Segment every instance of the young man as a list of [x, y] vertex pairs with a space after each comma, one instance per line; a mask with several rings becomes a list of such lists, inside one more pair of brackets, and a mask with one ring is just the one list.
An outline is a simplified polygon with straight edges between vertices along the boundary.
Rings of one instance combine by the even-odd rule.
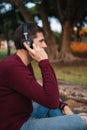
[[[58, 86], [55, 74], [48, 59], [48, 54], [44, 51], [47, 46], [45, 42], [44, 36], [41, 28], [36, 25], [32, 23], [25, 23], [17, 28], [14, 38], [15, 45], [17, 50], [16, 54], [14, 54], [4, 59], [0, 62], [0, 130], [54, 130], [85, 130], [86, 125], [85, 123], [79, 115], [75, 115], [66, 104], [61, 101], [60, 100]], [[41, 71], [42, 75], [43, 82], [42, 86], [39, 84], [35, 78], [31, 64], [32, 59], [37, 61]], [[38, 103], [38, 104], [34, 103], [33, 105], [32, 101], [34, 101]], [[67, 115], [62, 116], [62, 112]], [[44, 117], [47, 116], [46, 118]]]

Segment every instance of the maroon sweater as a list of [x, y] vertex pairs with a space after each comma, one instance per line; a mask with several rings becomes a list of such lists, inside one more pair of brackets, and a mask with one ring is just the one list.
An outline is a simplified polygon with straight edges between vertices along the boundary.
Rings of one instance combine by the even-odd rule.
[[40, 104], [53, 109], [61, 106], [62, 102], [59, 101], [59, 94], [57, 81], [53, 70], [48, 60], [47, 59], [45, 60], [40, 61], [39, 66], [41, 70], [43, 82], [43, 83], [42, 87], [36, 80], [33, 73], [33, 70], [30, 63], [27, 67], [26, 67], [19, 57], [15, 54], [6, 58], [0, 62], [0, 130], [20, 130], [20, 128], [24, 122], [28, 119], [33, 109], [32, 106], [32, 100]]

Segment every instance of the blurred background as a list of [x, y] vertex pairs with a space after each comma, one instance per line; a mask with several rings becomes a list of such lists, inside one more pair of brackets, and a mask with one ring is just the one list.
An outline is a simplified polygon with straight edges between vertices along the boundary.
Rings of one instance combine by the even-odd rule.
[[[56, 64], [53, 66], [62, 65], [70, 65], [74, 66], [77, 65], [77, 69], [76, 67], [77, 72], [83, 72], [80, 67], [79, 71], [78, 69], [78, 65], [87, 65], [87, 0], [37, 0], [0, 0], [0, 59], [1, 59], [13, 53], [15, 53], [15, 48], [13, 39], [15, 30], [18, 26], [24, 22], [34, 22], [36, 23], [43, 28], [47, 45], [48, 45], [48, 49], [47, 49], [50, 61]], [[74, 72], [75, 68], [71, 68], [69, 73], [63, 70], [67, 73], [65, 77], [70, 74], [72, 74], [71, 70]], [[87, 75], [85, 74], [87, 70], [86, 71], [87, 68], [84, 68], [84, 73], [85, 79]], [[83, 81], [83, 82], [87, 84], [86, 80]], [[61, 76], [62, 72], [61, 72], [59, 77], [61, 78]], [[76, 78], [73, 80], [75, 81], [78, 79]], [[69, 66], [67, 70], [68, 71], [69, 70]], [[71, 78], [70, 82], [73, 79]], [[68, 79], [69, 81], [69, 76]]]
[[[43, 28], [47, 45], [48, 45], [48, 49], [47, 49], [49, 57], [50, 60], [56, 72], [57, 78], [62, 81], [67, 81], [76, 83], [80, 84], [84, 84], [87, 85], [87, 0], [35, 0], [0, 0], [0, 58], [1, 60], [5, 57], [16, 52], [13, 39], [15, 30], [19, 25], [26, 21], [27, 22], [34, 22]], [[40, 78], [39, 70], [36, 69], [37, 66], [35, 62], [34, 64], [37, 78], [41, 79]]]
[[[66, 95], [68, 94], [74, 98], [76, 97], [76, 98], [79, 102], [81, 101], [85, 103], [87, 108], [87, 54], [87, 0], [0, 0], [0, 60], [1, 60], [5, 57], [16, 52], [13, 39], [15, 30], [21, 23], [26, 22], [34, 22], [36, 23], [44, 29], [46, 42], [48, 46], [48, 49], [47, 49], [50, 61], [52, 64], [56, 73], [59, 84], [60, 90], [63, 95], [67, 99]], [[41, 80], [41, 77], [39, 69], [40, 68], [36, 69], [37, 65], [38, 67], [37, 63], [33, 63], [34, 69], [35, 73], [36, 71], [36, 76], [39, 81]], [[70, 99], [69, 95], [68, 98]], [[63, 90], [64, 87], [64, 92]]]
[[18, 25], [24, 22], [24, 21], [28, 22], [29, 21], [36, 22], [39, 26], [43, 27], [45, 34], [46, 41], [48, 45], [48, 50], [49, 56], [51, 60], [60, 60], [66, 62], [70, 62], [73, 60], [75, 60], [75, 56], [83, 57], [87, 57], [87, 0], [40, 0], [0, 0], [0, 49], [4, 48], [7, 49], [7, 53], [9, 56], [11, 49], [13, 49], [14, 48], [13, 41], [14, 32]]

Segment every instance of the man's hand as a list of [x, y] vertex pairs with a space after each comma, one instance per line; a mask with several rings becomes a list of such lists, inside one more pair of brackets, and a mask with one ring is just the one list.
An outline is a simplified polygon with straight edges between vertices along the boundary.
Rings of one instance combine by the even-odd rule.
[[73, 113], [69, 106], [67, 104], [64, 108], [63, 112], [65, 115], [69, 115], [73, 114]]
[[40, 46], [38, 46], [34, 44], [33, 45], [33, 49], [30, 48], [27, 44], [28, 43], [23, 43], [27, 50], [28, 50], [29, 54], [32, 58], [38, 62], [42, 61], [40, 60], [48, 59], [48, 56], [44, 49], [39, 47]]

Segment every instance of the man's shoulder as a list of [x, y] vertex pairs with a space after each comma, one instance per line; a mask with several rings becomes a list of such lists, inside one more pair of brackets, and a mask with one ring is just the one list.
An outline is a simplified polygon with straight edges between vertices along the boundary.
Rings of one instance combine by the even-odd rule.
[[15, 65], [16, 62], [14, 61], [16, 61], [15, 56], [16, 55], [11, 55], [6, 57], [0, 61], [0, 70], [8, 68]]

